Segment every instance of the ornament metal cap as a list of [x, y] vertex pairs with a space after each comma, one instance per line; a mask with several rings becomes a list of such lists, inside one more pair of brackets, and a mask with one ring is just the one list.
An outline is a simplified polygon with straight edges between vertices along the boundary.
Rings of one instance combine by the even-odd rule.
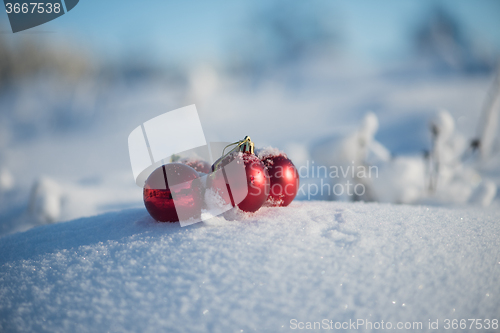
[[245, 137], [242, 142], [242, 144], [238, 147], [240, 147], [240, 151], [243, 152], [247, 153], [254, 154], [254, 144], [249, 136], [245, 136]]

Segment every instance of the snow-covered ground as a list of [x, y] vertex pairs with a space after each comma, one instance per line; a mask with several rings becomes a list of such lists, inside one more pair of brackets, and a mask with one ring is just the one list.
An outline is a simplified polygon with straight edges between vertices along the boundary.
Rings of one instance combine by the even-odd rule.
[[[145, 209], [133, 209], [34, 228], [25, 232], [4, 236], [0, 243], [0, 331], [63, 332], [266, 332], [291, 331], [295, 322], [346, 322], [360, 320], [373, 323], [389, 322], [396, 327], [397, 323], [422, 322], [422, 331], [429, 331], [429, 322], [439, 321], [439, 329], [444, 331], [445, 319], [500, 319], [500, 210], [496, 208], [446, 208], [367, 203], [319, 202], [295, 202], [287, 208], [263, 208], [251, 216], [231, 211], [224, 216], [183, 228], [177, 223], [157, 223], [151, 219]], [[358, 331], [371, 331], [361, 324]], [[499, 329], [489, 328], [480, 332], [493, 332]]]

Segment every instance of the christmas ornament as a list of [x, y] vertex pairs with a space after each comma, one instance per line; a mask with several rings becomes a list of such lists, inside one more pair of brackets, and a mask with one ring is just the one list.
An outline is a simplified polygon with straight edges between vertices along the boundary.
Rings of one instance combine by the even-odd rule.
[[202, 159], [198, 157], [187, 157], [179, 160], [180, 163], [187, 165], [191, 167], [198, 172], [201, 173], [207, 174], [211, 172], [211, 167], [209, 163]]
[[[213, 164], [212, 169], [214, 173], [208, 176], [207, 187], [218, 193], [225, 202], [246, 212], [254, 212], [258, 210], [266, 200], [269, 194], [270, 182], [268, 173], [264, 165], [254, 153], [254, 144], [247, 135], [244, 140], [232, 144], [226, 147], [227, 148], [233, 145], [237, 145], [230, 151], [224, 155], [225, 148], [222, 157]], [[236, 180], [235, 182], [231, 183], [231, 187], [228, 186], [227, 177], [223, 172], [215, 172], [221, 170], [230, 163], [243, 164], [246, 177], [241, 181]], [[244, 198], [239, 202], [235, 202], [235, 198]]]
[[143, 196], [146, 209], [153, 218], [160, 222], [175, 222], [179, 221], [178, 211], [182, 212], [181, 219], [196, 218], [201, 215], [202, 197], [202, 187], [198, 180], [199, 174], [192, 168], [186, 165], [179, 163], [169, 163], [162, 166], [153, 171], [146, 181], [143, 192]]
[[299, 176], [296, 168], [290, 159], [283, 153], [276, 149], [272, 149], [268, 150], [263, 150], [257, 154], [266, 167], [270, 178], [270, 192], [265, 205], [286, 207], [294, 200], [299, 188]]

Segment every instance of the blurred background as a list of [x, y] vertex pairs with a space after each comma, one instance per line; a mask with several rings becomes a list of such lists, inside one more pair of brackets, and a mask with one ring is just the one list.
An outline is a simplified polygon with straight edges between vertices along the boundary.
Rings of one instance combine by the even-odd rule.
[[[497, 72], [500, 56], [500, 2], [496, 1], [279, 1], [167, 1], [153, 0], [138, 2], [83, 0], [70, 12], [49, 23], [13, 35], [5, 12], [0, 13], [0, 235], [24, 230], [38, 224], [57, 222], [119, 209], [142, 206], [142, 189], [134, 184], [127, 147], [127, 135], [140, 124], [164, 112], [195, 103], [208, 141], [237, 141], [249, 134], [258, 147], [273, 146], [285, 151], [297, 166], [345, 164], [379, 166], [377, 179], [366, 181], [369, 193], [359, 198], [340, 198], [324, 193], [299, 193], [298, 200], [360, 200], [413, 204], [498, 206], [497, 187], [500, 183], [500, 166], [498, 130], [500, 102]], [[300, 181], [306, 185], [321, 181], [309, 175]]]

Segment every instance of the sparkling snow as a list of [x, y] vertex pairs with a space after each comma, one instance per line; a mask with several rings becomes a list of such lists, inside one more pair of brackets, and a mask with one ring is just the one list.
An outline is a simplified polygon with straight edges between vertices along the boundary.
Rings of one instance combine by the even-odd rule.
[[68, 222], [37, 227], [25, 232], [4, 236], [0, 241], [0, 331], [103, 332], [192, 332], [199, 331], [222, 332], [266, 332], [289, 331], [292, 318], [303, 322], [327, 319], [336, 322], [360, 319], [388, 322], [423, 322], [423, 332], [428, 330], [428, 321], [469, 318], [499, 319], [500, 299], [500, 213], [499, 209], [454, 208], [335, 202], [295, 202], [287, 208], [263, 208], [253, 215], [236, 212], [185, 228], [175, 224], [153, 222], [144, 209], [126, 210]]

